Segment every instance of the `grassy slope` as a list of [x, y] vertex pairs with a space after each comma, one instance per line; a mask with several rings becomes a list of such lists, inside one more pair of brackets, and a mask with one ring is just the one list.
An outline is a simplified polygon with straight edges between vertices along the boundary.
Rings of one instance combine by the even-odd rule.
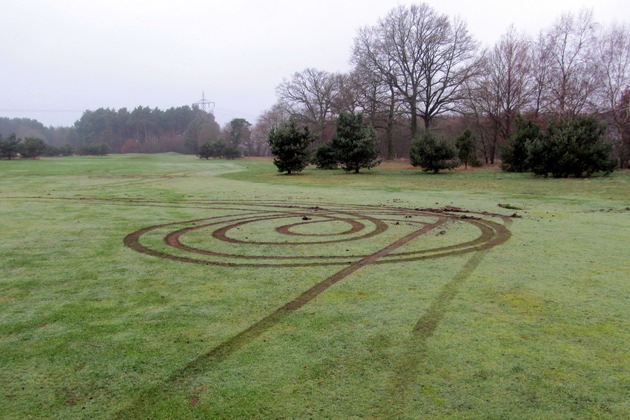
[[[627, 241], [630, 224], [630, 173], [588, 180], [554, 180], [488, 170], [429, 175], [408, 169], [404, 164], [389, 164], [358, 176], [310, 169], [300, 176], [278, 176], [268, 161], [207, 162], [177, 155], [127, 156], [0, 162], [0, 366], [0, 417], [109, 418], [114, 416], [286, 418], [321, 417], [438, 417], [621, 418], [630, 416], [627, 396], [630, 392], [630, 292]], [[125, 234], [146, 226], [207, 216], [207, 211], [186, 201], [230, 199], [433, 207], [453, 205], [479, 211], [513, 213], [496, 206], [503, 202], [525, 209], [510, 227], [513, 236], [507, 243], [480, 254], [392, 265], [370, 266], [355, 273], [238, 350], [216, 361], [200, 357], [333, 273], [336, 268], [232, 268], [189, 265], [138, 254], [121, 245]], [[414, 329], [429, 313], [437, 319], [436, 329]], [[170, 206], [150, 206], [146, 199]]]

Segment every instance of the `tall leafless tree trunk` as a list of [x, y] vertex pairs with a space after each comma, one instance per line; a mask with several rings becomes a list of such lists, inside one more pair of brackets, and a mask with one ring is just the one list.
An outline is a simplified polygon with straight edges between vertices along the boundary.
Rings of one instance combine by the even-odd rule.
[[630, 158], [628, 149], [630, 145], [626, 145], [630, 140], [625, 138], [627, 136], [630, 119], [628, 104], [623, 102], [629, 94], [628, 89], [630, 85], [630, 25], [614, 25], [599, 33], [596, 56], [603, 73], [603, 87], [600, 95], [599, 108], [601, 113], [609, 117], [612, 125], [621, 167], [626, 167]]
[[490, 128], [492, 141], [487, 144], [487, 156], [490, 163], [494, 163], [498, 151], [505, 142], [512, 134], [516, 118], [519, 113], [525, 110], [530, 103], [534, 92], [534, 83], [531, 77], [530, 43], [528, 39], [518, 34], [512, 26], [508, 31], [493, 48], [485, 51], [480, 62], [480, 71], [478, 75], [470, 80], [468, 84], [468, 97], [465, 103], [464, 112], [473, 111], [486, 121], [486, 126]]
[[331, 120], [333, 103], [339, 81], [337, 75], [325, 71], [309, 68], [303, 71], [295, 73], [291, 80], [282, 82], [276, 89], [279, 99], [288, 106], [292, 115], [300, 116], [313, 126], [313, 132], [323, 141], [327, 122]]
[[361, 29], [356, 37], [353, 55], [355, 62], [369, 63], [370, 67], [381, 74], [383, 80], [390, 80], [398, 95], [405, 104], [410, 120], [411, 137], [415, 136], [418, 130], [418, 117], [423, 120], [425, 129], [429, 127], [434, 117], [452, 110], [458, 99], [462, 85], [473, 74], [477, 44], [469, 34], [464, 22], [459, 20], [450, 21], [446, 15], [439, 14], [425, 3], [408, 7], [400, 6], [394, 9], [374, 27]]
[[386, 157], [389, 161], [394, 158], [394, 149], [393, 134], [397, 113], [400, 103], [394, 83], [390, 75], [391, 71], [384, 71], [383, 63], [377, 58], [378, 51], [374, 50], [373, 45], [374, 30], [370, 28], [365, 28], [360, 30], [355, 42], [355, 52], [351, 58], [355, 66], [355, 71], [362, 87], [360, 101], [364, 110], [368, 113], [370, 124], [375, 128], [385, 129]]
[[562, 15], [549, 30], [542, 35], [540, 49], [544, 54], [545, 63], [539, 63], [538, 68], [547, 72], [546, 84], [543, 88], [549, 100], [549, 111], [564, 119], [571, 119], [579, 114], [588, 110], [591, 105], [590, 101], [601, 86], [601, 71], [594, 59], [595, 35], [595, 24], [590, 11], [583, 10], [576, 16], [570, 13]]

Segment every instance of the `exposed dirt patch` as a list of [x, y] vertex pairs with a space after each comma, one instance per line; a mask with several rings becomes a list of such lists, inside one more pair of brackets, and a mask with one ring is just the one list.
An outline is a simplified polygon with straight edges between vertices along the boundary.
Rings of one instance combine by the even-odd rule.
[[[231, 205], [234, 210], [234, 217], [220, 217], [186, 221], [187, 227], [181, 228], [181, 222], [148, 227], [129, 234], [124, 240], [125, 245], [141, 253], [180, 262], [211, 265], [273, 267], [341, 265], [341, 269], [241, 332], [201, 355], [180, 370], [175, 372], [151, 394], [156, 395], [168, 394], [172, 387], [181, 387], [183, 383], [190, 383], [197, 376], [281, 322], [291, 313], [303, 307], [329, 288], [358, 270], [377, 264], [388, 264], [444, 257], [467, 253], [474, 253], [472, 258], [442, 292], [434, 304], [415, 326], [414, 335], [427, 339], [436, 330], [446, 308], [457, 292], [461, 284], [480, 263], [484, 251], [505, 242], [511, 236], [508, 228], [511, 222], [509, 216], [469, 211], [456, 207], [447, 207], [439, 209], [408, 209], [392, 207], [348, 206], [306, 206], [284, 203], [239, 203], [214, 203], [223, 210]], [[372, 240], [387, 231], [390, 224], [397, 227], [403, 224], [412, 228], [371, 254], [346, 256], [322, 255], [300, 256], [301, 260], [312, 258], [319, 262], [294, 262], [292, 256], [272, 255], [257, 256], [252, 263], [250, 257], [188, 246], [180, 240], [182, 236], [200, 229], [210, 229], [214, 240], [241, 246], [263, 247], [269, 245], [296, 246]], [[400, 250], [422, 236], [445, 237], [447, 223], [465, 223], [480, 231], [476, 238], [459, 243], [427, 249]], [[229, 235], [233, 230], [253, 224], [272, 221], [285, 223], [274, 229], [274, 233], [284, 238], [281, 242], [237, 239]], [[141, 243], [143, 235], [157, 230], [166, 232], [164, 243], [178, 251], [189, 252], [186, 256], [154, 249]], [[118, 418], [130, 418], [147, 412], [154, 403], [151, 399], [141, 398], [119, 414]], [[331, 222], [349, 226], [333, 233], [296, 233], [300, 227], [316, 227]], [[199, 397], [195, 395], [187, 400], [192, 408], [199, 404]], [[300, 235], [312, 238], [302, 242], [290, 240]], [[243, 256], [243, 263], [233, 261]], [[207, 260], [200, 257], [212, 257]]]
[[[314, 251], [309, 255], [302, 254], [298, 257], [276, 251], [280, 248], [358, 242], [376, 238], [387, 230], [389, 226], [400, 226], [402, 221], [407, 226], [415, 226], [415, 232], [429, 232], [446, 221], [467, 223], [480, 230], [477, 239], [459, 244], [414, 251], [392, 252], [387, 257], [370, 262], [382, 264], [441, 257], [490, 248], [504, 242], [510, 235], [506, 227], [508, 218], [521, 217], [516, 214], [506, 216], [484, 212], [473, 212], [457, 207], [451, 206], [438, 209], [420, 208], [413, 210], [395, 207], [373, 206], [344, 206], [316, 207], [282, 203], [255, 203], [235, 202], [231, 204], [234, 216], [222, 216], [157, 225], [141, 229], [128, 235], [124, 240], [125, 245], [141, 253], [182, 262], [206, 265], [234, 266], [279, 267], [346, 265], [359, 262], [371, 256], [367, 254], [335, 255]], [[208, 232], [217, 243], [234, 244], [247, 247], [256, 247], [260, 252], [247, 254], [225, 251], [221, 246], [205, 247], [188, 245], [181, 239], [189, 234], [200, 231]], [[239, 237], [237, 232], [265, 222], [278, 223], [274, 230], [277, 235], [273, 240], [257, 240], [255, 235]], [[142, 243], [143, 235], [165, 232], [163, 242], [176, 251], [172, 252]], [[331, 222], [336, 222], [342, 229], [327, 234], [324, 228]], [[215, 203], [216, 209], [224, 210], [230, 203]], [[312, 232], [304, 233], [301, 229], [310, 227]], [[266, 255], [264, 251], [273, 247], [274, 251]], [[415, 216], [425, 220], [413, 220]]]

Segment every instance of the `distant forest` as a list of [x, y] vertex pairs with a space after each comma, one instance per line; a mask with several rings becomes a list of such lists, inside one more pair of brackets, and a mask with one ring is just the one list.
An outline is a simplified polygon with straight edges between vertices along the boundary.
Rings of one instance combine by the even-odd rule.
[[14, 134], [19, 138], [39, 138], [49, 145], [57, 147], [67, 147], [76, 150], [87, 147], [104, 146], [112, 153], [149, 153], [172, 152], [196, 154], [203, 143], [223, 140], [237, 146], [247, 155], [258, 155], [266, 153], [251, 143], [250, 123], [243, 118], [235, 118], [222, 129], [216, 121], [213, 115], [194, 106], [183, 106], [163, 111], [157, 108], [137, 107], [130, 112], [125, 108], [118, 109], [100, 108], [94, 111], [85, 111], [80, 119], [71, 127], [46, 127], [37, 120], [22, 118], [0, 118], [0, 136], [7, 137]]

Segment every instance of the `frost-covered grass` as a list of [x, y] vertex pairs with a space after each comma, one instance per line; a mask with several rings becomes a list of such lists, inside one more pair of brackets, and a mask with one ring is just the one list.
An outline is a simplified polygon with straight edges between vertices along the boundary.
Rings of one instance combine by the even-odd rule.
[[[434, 175], [422, 173], [403, 163], [389, 163], [359, 175], [309, 169], [296, 176], [279, 175], [269, 160], [201, 161], [193, 157], [169, 154], [48, 159], [0, 162], [0, 418], [447, 418], [630, 418], [630, 260], [627, 253], [630, 228], [630, 172], [585, 180], [536, 178], [528, 174], [507, 174], [489, 168]], [[137, 253], [123, 244], [125, 236], [145, 227], [235, 214], [232, 207], [218, 208], [216, 202], [247, 203], [239, 214], [245, 214], [254, 203], [283, 203], [322, 208], [363, 206], [410, 209], [455, 206], [474, 211], [523, 216], [512, 219], [510, 240], [492, 249], [441, 258], [388, 264], [370, 264], [356, 270], [295, 311], [275, 311], [340, 270], [344, 266], [237, 267], [194, 264]], [[413, 228], [399, 215], [400, 226], [391, 221], [384, 236], [348, 245], [348, 253], [371, 253]], [[276, 241], [274, 218], [236, 228], [228, 235], [244, 241], [258, 228], [263, 242]], [[427, 235], [421, 239], [445, 245], [470, 238], [470, 226], [446, 225], [444, 234]], [[346, 230], [348, 223], [339, 220], [329, 225], [313, 223], [292, 228], [300, 238]], [[197, 230], [182, 238], [183, 243], [203, 249], [205, 230]], [[251, 255], [282, 254], [284, 249], [262, 244]], [[159, 250], [168, 250], [158, 234], [141, 240]], [[341, 254], [347, 250], [339, 244], [327, 248], [329, 253]], [[233, 243], [223, 251], [234, 252], [246, 246]], [[308, 254], [304, 249], [291, 250], [293, 256]]]

